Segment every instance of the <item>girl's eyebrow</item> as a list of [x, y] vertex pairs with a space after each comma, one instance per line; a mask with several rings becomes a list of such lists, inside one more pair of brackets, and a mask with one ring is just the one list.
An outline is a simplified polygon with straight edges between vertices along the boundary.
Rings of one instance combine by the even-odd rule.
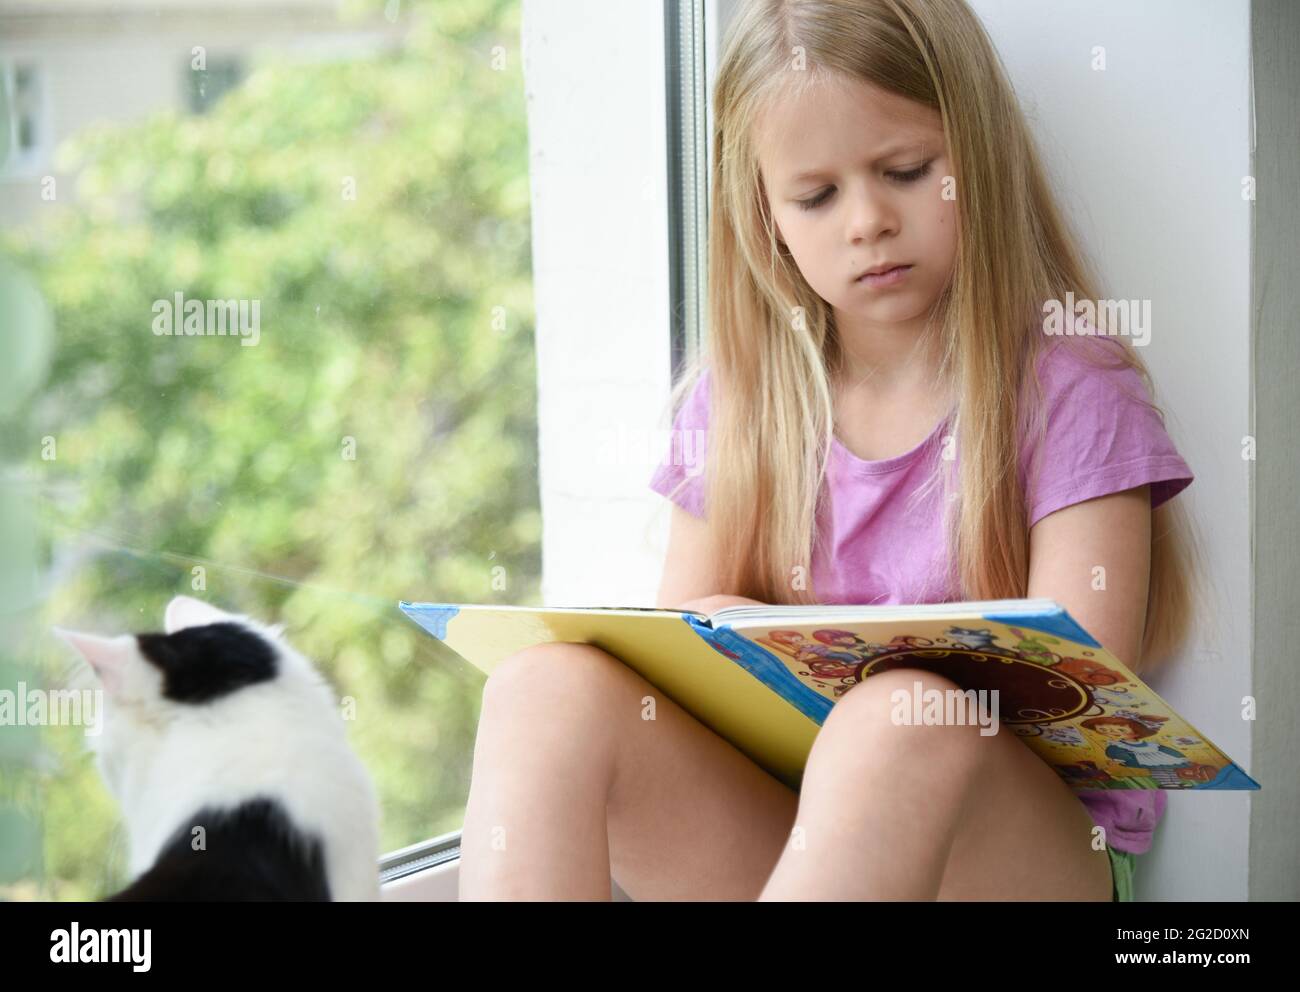
[[[890, 149], [877, 158], [872, 164], [877, 165], [903, 151], [913, 148], [919, 148], [923, 157], [925, 153], [925, 143], [909, 141], [896, 144]], [[834, 170], [827, 168], [812, 168], [799, 172], [788, 181], [793, 184], [808, 179], [822, 177], [827, 175]]]

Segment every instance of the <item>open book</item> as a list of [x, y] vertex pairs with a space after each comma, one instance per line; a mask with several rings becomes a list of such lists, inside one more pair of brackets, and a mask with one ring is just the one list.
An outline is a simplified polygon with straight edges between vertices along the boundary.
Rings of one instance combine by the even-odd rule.
[[610, 653], [781, 781], [797, 789], [816, 733], [837, 699], [862, 680], [894, 668], [922, 669], [947, 677], [964, 691], [895, 693], [891, 718], [901, 722], [979, 723], [982, 733], [1009, 731], [1021, 736], [1075, 791], [1130, 788], [1259, 790], [1257, 783], [1102, 646], [1051, 599], [1022, 599], [901, 606], [734, 606], [709, 615], [651, 608], [556, 608], [400, 602], [405, 614], [467, 661], [487, 674], [512, 653], [541, 642], [588, 642]]

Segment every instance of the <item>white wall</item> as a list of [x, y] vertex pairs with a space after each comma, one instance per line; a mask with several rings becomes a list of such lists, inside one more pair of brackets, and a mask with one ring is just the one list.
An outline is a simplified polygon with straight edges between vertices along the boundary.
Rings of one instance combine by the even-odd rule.
[[[1101, 273], [1104, 293], [1113, 298], [1152, 300], [1151, 342], [1144, 350], [1174, 441], [1197, 478], [1179, 497], [1202, 525], [1216, 626], [1204, 623], [1191, 650], [1152, 682], [1157, 692], [1248, 771], [1251, 765], [1249, 724], [1241, 718], [1241, 698], [1251, 692], [1251, 588], [1249, 463], [1241, 459], [1241, 437], [1251, 432], [1250, 270], [1251, 203], [1241, 198], [1241, 180], [1251, 172], [1251, 129], [1249, 3], [1212, 0], [1052, 0], [971, 0], [1001, 54], [1061, 191], [1063, 202]], [[1140, 900], [1246, 899], [1249, 792], [1173, 793], [1150, 854], [1137, 862], [1137, 893]], [[1105, 71], [1091, 69], [1094, 45], [1105, 48]]]

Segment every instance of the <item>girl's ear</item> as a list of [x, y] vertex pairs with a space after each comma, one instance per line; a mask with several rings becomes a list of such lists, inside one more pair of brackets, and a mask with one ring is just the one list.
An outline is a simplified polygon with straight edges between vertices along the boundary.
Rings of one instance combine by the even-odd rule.
[[216, 623], [230, 621], [232, 616], [207, 603], [191, 597], [181, 595], [173, 598], [166, 608], [164, 625], [166, 633], [170, 634], [184, 629]]
[[110, 638], [98, 635], [76, 632], [54, 627], [53, 631], [67, 643], [90, 665], [106, 691], [111, 695], [115, 695], [121, 687], [127, 663], [136, 653], [133, 635], [122, 635]]

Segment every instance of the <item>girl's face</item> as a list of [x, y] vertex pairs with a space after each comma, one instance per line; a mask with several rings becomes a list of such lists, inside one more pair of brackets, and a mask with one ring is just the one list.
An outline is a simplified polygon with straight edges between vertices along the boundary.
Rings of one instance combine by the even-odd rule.
[[[810, 287], [835, 310], [839, 328], [868, 330], [895, 324], [918, 331], [949, 280], [956, 252], [957, 214], [955, 199], [944, 197], [944, 177], [952, 175], [939, 113], [861, 81], [839, 77], [796, 98], [783, 98], [762, 118], [757, 135], [761, 173], [777, 231]], [[871, 285], [855, 277], [883, 263], [911, 265], [910, 270], [893, 285]]]
[[1131, 742], [1135, 742], [1139, 740], [1135, 733], [1129, 727], [1119, 724], [1104, 724], [1093, 729], [1103, 737], [1118, 740], [1125, 740]]

